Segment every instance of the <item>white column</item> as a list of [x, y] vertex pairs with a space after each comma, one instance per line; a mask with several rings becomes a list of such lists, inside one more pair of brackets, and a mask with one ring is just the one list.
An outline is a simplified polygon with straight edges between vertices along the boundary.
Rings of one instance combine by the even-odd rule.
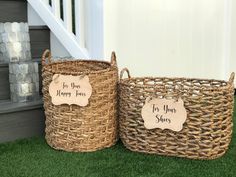
[[52, 11], [54, 15], [58, 18], [60, 18], [60, 1], [58, 0], [52, 0]]
[[85, 22], [84, 17], [85, 19], [85, 15], [84, 12], [85, 14], [84, 8], [85, 10], [85, 3], [84, 1], [86, 0], [75, 0], [75, 29], [76, 37], [78, 38], [80, 46], [83, 47], [85, 47], [85, 31], [84, 33], [85, 26]]
[[49, 0], [42, 0], [45, 4], [49, 5]]
[[[66, 29], [70, 32], [72, 32], [72, 1], [70, 0], [63, 0], [63, 10], [64, 22]], [[77, 0], [75, 0], [76, 3]]]

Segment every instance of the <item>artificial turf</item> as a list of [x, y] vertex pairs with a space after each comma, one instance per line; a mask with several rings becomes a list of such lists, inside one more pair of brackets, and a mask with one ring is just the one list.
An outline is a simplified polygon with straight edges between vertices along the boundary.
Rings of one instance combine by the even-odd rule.
[[[223, 157], [213, 160], [208, 161], [198, 160], [193, 160], [182, 158], [170, 157], [131, 152], [124, 147], [121, 142], [110, 148], [90, 153], [71, 153], [54, 150], [47, 145], [43, 137], [37, 137], [29, 139], [15, 141], [15, 142], [0, 144], [0, 177], [76, 177], [74, 176], [83, 177], [236, 177], [236, 129], [234, 125], [233, 138], [228, 151]], [[236, 123], [236, 114], [234, 114], [234, 124]]]

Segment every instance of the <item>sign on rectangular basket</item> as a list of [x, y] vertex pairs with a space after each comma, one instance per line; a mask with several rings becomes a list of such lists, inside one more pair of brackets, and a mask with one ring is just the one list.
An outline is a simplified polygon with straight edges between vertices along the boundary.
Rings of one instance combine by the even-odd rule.
[[161, 129], [169, 129], [175, 131], [181, 131], [183, 127], [184, 122], [186, 121], [187, 115], [186, 109], [185, 109], [183, 100], [180, 97], [178, 100], [172, 99], [166, 99], [154, 98], [148, 97], [145, 102], [145, 104], [142, 109], [141, 112], [142, 117], [144, 121], [144, 126], [148, 129], [160, 128]]
[[85, 76], [82, 75], [78, 76], [56, 74], [55, 75], [54, 73], [52, 81], [49, 86], [49, 93], [52, 99], [52, 103], [55, 105], [67, 104], [69, 105], [73, 104], [81, 106], [86, 106], [92, 93], [92, 87], [89, 81], [89, 77], [85, 75]]

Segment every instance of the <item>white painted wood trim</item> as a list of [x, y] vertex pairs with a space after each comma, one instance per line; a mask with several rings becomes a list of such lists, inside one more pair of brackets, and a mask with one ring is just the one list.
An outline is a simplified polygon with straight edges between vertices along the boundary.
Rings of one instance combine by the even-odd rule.
[[41, 1], [32, 0], [28, 0], [28, 3], [31, 5], [41, 18], [46, 24], [58, 39], [64, 46], [71, 55], [72, 57], [79, 58], [86, 58], [84, 59], [90, 58], [90, 57], [87, 50], [84, 48], [80, 46], [75, 37], [73, 34], [68, 32], [61, 22], [61, 20], [57, 18], [53, 15], [48, 7], [48, 6]]
[[43, 21], [38, 15], [35, 11], [28, 2], [27, 7], [28, 24], [30, 26], [44, 26], [46, 25]]
[[66, 29], [70, 32], [72, 32], [72, 1], [70, 0], [63, 0], [63, 10], [64, 22]]
[[85, 45], [89, 52], [92, 58], [94, 58], [103, 59], [104, 57], [104, 25], [103, 12], [104, 0], [86, 0], [84, 1], [85, 5], [85, 37], [86, 35], [85, 41]]
[[52, 0], [52, 11], [54, 15], [58, 18], [60, 18], [60, 1], [58, 0]]
[[231, 73], [230, 69], [230, 65], [231, 41], [231, 30], [232, 26], [231, 22], [232, 22], [231, 18], [232, 12], [232, 0], [224, 0], [224, 22], [223, 39], [223, 49], [222, 66], [222, 77], [223, 75], [225, 79], [228, 80]]
[[42, 0], [45, 4], [49, 5], [49, 0]]
[[76, 36], [78, 41], [81, 46], [86, 47], [85, 44], [85, 3], [84, 1], [86, 0], [78, 0], [76, 1], [75, 2], [75, 30]]

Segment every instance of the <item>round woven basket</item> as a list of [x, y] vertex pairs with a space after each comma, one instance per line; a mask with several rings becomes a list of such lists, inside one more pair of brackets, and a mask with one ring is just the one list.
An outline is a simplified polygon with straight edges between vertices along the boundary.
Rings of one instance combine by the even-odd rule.
[[[103, 61], [91, 60], [80, 60], [52, 62], [50, 51], [46, 50], [42, 57], [43, 96], [46, 119], [46, 141], [53, 148], [67, 151], [82, 152], [87, 152], [102, 149], [114, 145], [117, 140], [117, 90], [118, 72], [115, 53], [112, 52], [111, 63]], [[54, 74], [73, 75], [73, 76], [86, 75], [89, 77], [89, 81], [92, 87], [92, 94], [89, 99], [89, 103], [86, 107], [81, 107], [77, 105], [69, 105], [65, 104], [59, 105], [54, 105], [51, 100], [51, 96], [49, 94], [49, 85], [51, 82]]]
[[[234, 73], [232, 73], [229, 81], [198, 79], [155, 77], [140, 77], [133, 78], [131, 77], [127, 68], [126, 68], [121, 71], [119, 87], [119, 132], [121, 140], [127, 148], [133, 151], [172, 156], [192, 158], [193, 159], [213, 159], [222, 156], [228, 148], [231, 139], [233, 122], [232, 124], [234, 90], [233, 82], [234, 78]], [[182, 130], [177, 132], [167, 129], [162, 130], [158, 128], [154, 129], [146, 129], [141, 114], [141, 110], [145, 103], [146, 98], [150, 96], [160, 98], [177, 98], [181, 97], [187, 112], [187, 118]], [[128, 78], [122, 79], [124, 71], [128, 73]]]

